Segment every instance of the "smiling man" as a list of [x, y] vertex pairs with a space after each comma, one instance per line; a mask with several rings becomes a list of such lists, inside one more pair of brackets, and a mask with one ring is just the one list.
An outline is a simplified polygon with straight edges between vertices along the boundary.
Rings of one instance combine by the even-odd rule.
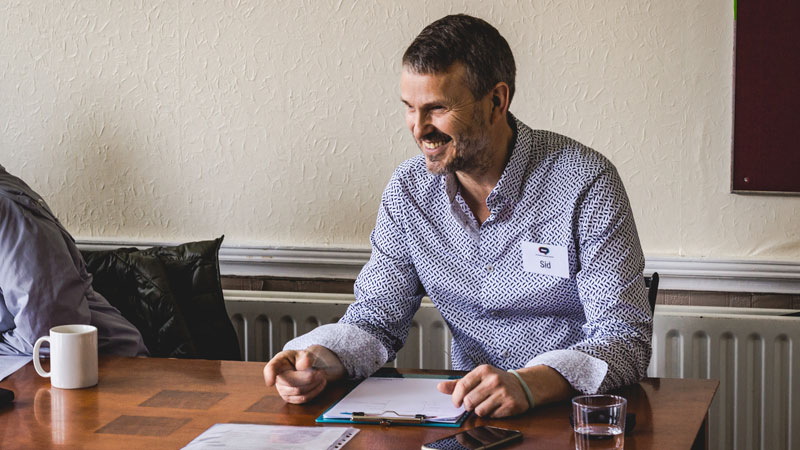
[[576, 392], [595, 393], [633, 383], [644, 377], [651, 353], [652, 319], [642, 275], [644, 260], [627, 196], [614, 166], [598, 153], [573, 140], [548, 131], [532, 130], [508, 112], [515, 90], [515, 62], [506, 40], [487, 22], [462, 14], [442, 18], [425, 28], [404, 53], [401, 92], [407, 124], [422, 154], [399, 165], [384, 192], [375, 228], [371, 235], [372, 255], [355, 282], [355, 301], [338, 324], [325, 325], [291, 341], [263, 369], [267, 386], [275, 385], [283, 398], [290, 403], [304, 403], [319, 394], [328, 382], [347, 376], [364, 378], [395, 357], [406, 339], [413, 316], [427, 293], [452, 331], [452, 368], [470, 371], [463, 379], [440, 383], [439, 390], [452, 396], [452, 401], [481, 416], [500, 417], [521, 413], [536, 405], [567, 399]]

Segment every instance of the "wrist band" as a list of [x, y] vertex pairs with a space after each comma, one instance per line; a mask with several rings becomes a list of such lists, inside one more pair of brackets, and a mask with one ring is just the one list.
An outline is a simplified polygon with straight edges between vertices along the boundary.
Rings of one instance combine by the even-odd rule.
[[512, 373], [519, 381], [524, 391], [528, 401], [529, 405], [529, 409], [533, 409], [535, 405], [534, 398], [531, 391], [526, 383], [518, 373], [515, 369], [509, 369], [508, 372]]

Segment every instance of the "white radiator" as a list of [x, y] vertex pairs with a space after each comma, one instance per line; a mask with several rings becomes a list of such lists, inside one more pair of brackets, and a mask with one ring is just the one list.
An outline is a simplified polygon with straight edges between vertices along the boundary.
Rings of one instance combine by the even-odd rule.
[[648, 372], [649, 376], [687, 378], [710, 378], [720, 380], [720, 386], [709, 413], [709, 440], [711, 449], [800, 449], [800, 333], [800, 317], [784, 317], [793, 310], [658, 305], [656, 309], [653, 342], [653, 355]]
[[[227, 311], [237, 332], [244, 359], [248, 361], [267, 361], [276, 353], [280, 351], [286, 342], [321, 325], [338, 321], [354, 298], [352, 294], [332, 294], [256, 291], [240, 291], [226, 290], [225, 295]], [[424, 298], [420, 309], [414, 317], [405, 346], [398, 354], [396, 360], [386, 365], [393, 367], [435, 369], [451, 369], [450, 352], [451, 335], [441, 316], [428, 298]]]
[[[727, 450], [762, 449], [800, 449], [800, 386], [795, 379], [800, 376], [800, 317], [782, 317], [788, 310], [657, 305], [654, 325], [653, 356], [647, 375], [656, 377], [707, 378], [719, 379], [721, 383], [709, 413], [709, 440], [711, 449]], [[225, 291], [226, 305], [239, 337], [244, 359], [250, 361], [265, 361], [280, 350], [287, 341], [320, 325], [337, 321], [353, 298], [351, 294], [333, 294], [233, 291]], [[426, 298], [414, 319], [406, 345], [391, 366], [407, 368], [450, 369], [449, 350], [451, 335], [438, 312]]]

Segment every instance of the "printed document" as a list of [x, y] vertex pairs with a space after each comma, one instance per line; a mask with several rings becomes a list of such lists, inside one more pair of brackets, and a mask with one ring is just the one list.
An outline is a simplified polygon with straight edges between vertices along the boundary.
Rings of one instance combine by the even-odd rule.
[[213, 449], [231, 449], [296, 450], [332, 450], [342, 448], [359, 430], [354, 428], [336, 427], [312, 427], [242, 424], [215, 424], [192, 441], [184, 449], [190, 450]]

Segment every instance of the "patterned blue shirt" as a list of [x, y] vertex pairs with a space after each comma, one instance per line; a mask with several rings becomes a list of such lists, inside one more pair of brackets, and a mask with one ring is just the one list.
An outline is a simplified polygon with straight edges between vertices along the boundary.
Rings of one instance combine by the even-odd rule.
[[[313, 343], [324, 345], [337, 353], [351, 376], [366, 376], [392, 358], [405, 342], [413, 316], [427, 293], [452, 331], [452, 368], [466, 371], [485, 363], [505, 370], [544, 364], [560, 372], [576, 390], [591, 393], [633, 383], [645, 376], [651, 353], [652, 315], [646, 297], [643, 277], [644, 259], [627, 196], [614, 166], [605, 157], [573, 140], [548, 131], [532, 130], [512, 116], [515, 139], [512, 153], [500, 179], [486, 200], [491, 215], [480, 225], [462, 197], [455, 175], [435, 175], [428, 172], [422, 154], [398, 166], [382, 197], [376, 226], [371, 235], [372, 255], [355, 282], [355, 300], [338, 324], [323, 326], [287, 344], [287, 348], [304, 348]], [[523, 242], [565, 247], [569, 269], [566, 278], [523, 271]]]

